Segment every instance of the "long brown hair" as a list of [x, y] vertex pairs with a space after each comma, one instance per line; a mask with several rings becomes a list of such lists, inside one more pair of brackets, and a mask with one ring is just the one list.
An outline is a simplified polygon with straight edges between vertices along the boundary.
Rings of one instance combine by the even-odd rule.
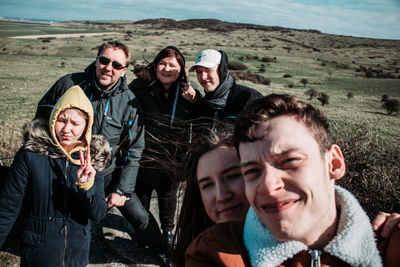
[[221, 146], [233, 146], [232, 137], [233, 130], [231, 125], [226, 125], [218, 127], [218, 131], [206, 130], [203, 129], [203, 133], [193, 142], [190, 151], [190, 158], [186, 161], [184, 171], [185, 182], [181, 186], [181, 190], [184, 190], [184, 197], [180, 213], [178, 219], [174, 239], [174, 243], [175, 245], [173, 253], [175, 263], [177, 267], [183, 267], [185, 264], [184, 258], [186, 249], [193, 240], [203, 231], [215, 223], [210, 219], [205, 210], [201, 196], [196, 174], [198, 162], [202, 155]]
[[181, 68], [181, 71], [178, 80], [183, 77], [181, 76], [186, 74], [185, 73], [185, 59], [183, 55], [179, 50], [179, 49], [173, 46], [170, 46], [163, 48], [156, 56], [152, 62], [146, 67], [149, 70], [154, 80], [156, 76], [155, 72], [157, 64], [163, 59], [169, 57], [175, 57]]

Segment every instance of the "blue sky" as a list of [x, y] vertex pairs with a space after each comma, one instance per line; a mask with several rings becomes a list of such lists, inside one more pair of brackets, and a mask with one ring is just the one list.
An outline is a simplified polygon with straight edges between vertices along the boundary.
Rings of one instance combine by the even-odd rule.
[[326, 33], [363, 37], [393, 39], [400, 39], [400, 0], [355, 0], [351, 1], [339, 0], [254, 0], [250, 1], [242, 0], [200, 0], [194, 1], [174, 0], [45, 0], [0, 0], [0, 16], [34, 18], [56, 20], [90, 20], [107, 19], [138, 20], [150, 18], [171, 18], [177, 20], [196, 18], [212, 18], [232, 22], [251, 23], [272, 26], [278, 26], [301, 29], [316, 29]]

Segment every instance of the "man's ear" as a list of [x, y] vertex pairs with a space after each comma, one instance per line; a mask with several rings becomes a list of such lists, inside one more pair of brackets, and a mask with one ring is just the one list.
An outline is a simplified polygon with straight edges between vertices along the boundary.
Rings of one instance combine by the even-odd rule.
[[328, 161], [329, 172], [330, 178], [336, 180], [341, 178], [344, 176], [346, 169], [344, 157], [341, 150], [339, 146], [335, 144], [332, 144], [328, 152], [329, 156], [328, 157]]
[[128, 68], [124, 68], [122, 75], [121, 73], [121, 78], [124, 76]]

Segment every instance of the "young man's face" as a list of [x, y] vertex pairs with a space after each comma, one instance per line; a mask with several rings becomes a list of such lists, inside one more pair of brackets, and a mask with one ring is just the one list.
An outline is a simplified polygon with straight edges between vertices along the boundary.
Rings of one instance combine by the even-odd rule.
[[103, 88], [103, 90], [108, 90], [112, 88], [116, 84], [120, 77], [124, 75], [127, 69], [125, 66], [127, 65], [127, 57], [122, 49], [107, 48], [97, 57], [96, 62], [96, 76], [98, 81]]
[[260, 141], [240, 143], [239, 150], [241, 161], [241, 169], [245, 179], [246, 196], [259, 218], [275, 238], [282, 241], [297, 240], [309, 245], [315, 244], [321, 236], [336, 220], [336, 210], [334, 192], [334, 180], [344, 175], [344, 161], [339, 147], [333, 144], [330, 149], [325, 155], [321, 155], [318, 144], [306, 127], [291, 116], [278, 116], [262, 124], [257, 130], [257, 136], [265, 136]]
[[205, 92], [213, 92], [218, 87], [220, 83], [220, 79], [218, 73], [218, 69], [219, 65], [217, 65], [211, 68], [208, 68], [200, 66], [196, 66], [195, 71], [196, 71], [197, 79], [200, 84], [203, 88]]

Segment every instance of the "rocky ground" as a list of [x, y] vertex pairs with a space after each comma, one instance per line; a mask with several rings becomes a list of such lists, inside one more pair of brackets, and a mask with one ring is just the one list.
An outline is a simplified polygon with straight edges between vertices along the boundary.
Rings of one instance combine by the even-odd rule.
[[[127, 222], [121, 215], [117, 209], [113, 208], [101, 222], [92, 225], [92, 233], [91, 248], [88, 267], [153, 267], [164, 266], [156, 251], [148, 248], [140, 248], [135, 246], [134, 237], [134, 231]], [[17, 238], [10, 237], [5, 250], [0, 252], [0, 267], [6, 267], [19, 266], [19, 260], [17, 246]]]

